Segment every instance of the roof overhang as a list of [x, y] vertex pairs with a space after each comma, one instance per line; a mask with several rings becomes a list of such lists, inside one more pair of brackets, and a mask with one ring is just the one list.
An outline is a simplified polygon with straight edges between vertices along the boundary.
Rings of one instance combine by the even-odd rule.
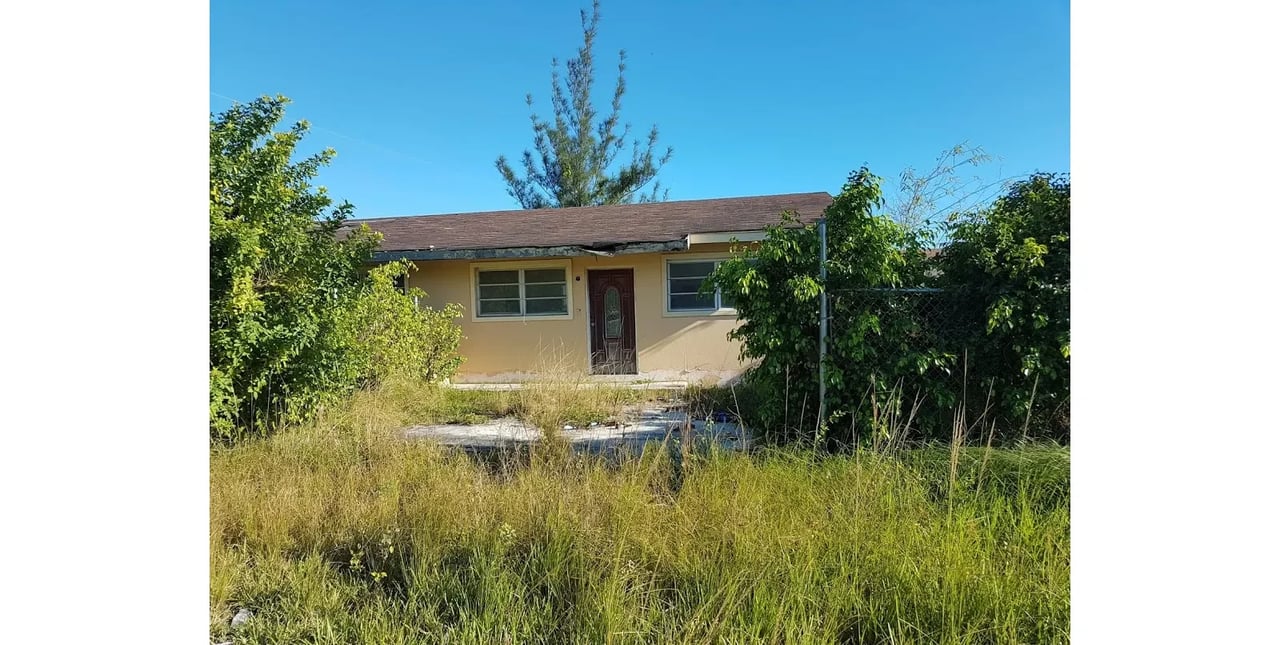
[[683, 251], [687, 250], [692, 240], [683, 239], [660, 242], [637, 242], [612, 245], [581, 246], [527, 247], [459, 249], [432, 249], [385, 251], [376, 251], [371, 259], [375, 262], [388, 262], [402, 259], [411, 261], [440, 260], [458, 260], [539, 258], [585, 256], [606, 256]]

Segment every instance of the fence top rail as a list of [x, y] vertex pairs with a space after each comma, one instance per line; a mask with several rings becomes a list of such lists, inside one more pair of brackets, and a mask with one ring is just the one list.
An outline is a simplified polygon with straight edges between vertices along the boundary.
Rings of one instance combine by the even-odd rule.
[[935, 288], [855, 288], [853, 289], [834, 289], [829, 291], [829, 293], [848, 293], [855, 292], [890, 293], [943, 293], [949, 291], [945, 289]]

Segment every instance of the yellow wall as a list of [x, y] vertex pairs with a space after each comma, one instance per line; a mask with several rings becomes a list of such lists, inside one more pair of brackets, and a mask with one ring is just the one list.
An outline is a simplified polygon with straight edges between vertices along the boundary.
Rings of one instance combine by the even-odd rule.
[[577, 257], [552, 260], [570, 267], [570, 319], [473, 319], [473, 265], [536, 266], [539, 260], [445, 260], [417, 262], [418, 271], [411, 273], [409, 284], [429, 294], [424, 304], [435, 307], [458, 302], [463, 308], [461, 354], [466, 358], [455, 380], [459, 382], [512, 381], [555, 370], [583, 373], [588, 371], [587, 269], [630, 268], [634, 270], [638, 378], [658, 380], [686, 380], [692, 382], [723, 382], [741, 373], [743, 366], [738, 359], [740, 343], [726, 339], [726, 334], [738, 324], [734, 315], [664, 315], [665, 281], [664, 258], [695, 259], [702, 257], [728, 257], [729, 244], [705, 244], [684, 253], [626, 255], [611, 257]]

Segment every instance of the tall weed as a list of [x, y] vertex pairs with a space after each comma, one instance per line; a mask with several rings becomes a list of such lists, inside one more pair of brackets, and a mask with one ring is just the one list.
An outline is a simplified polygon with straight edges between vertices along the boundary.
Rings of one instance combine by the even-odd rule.
[[405, 392], [372, 392], [317, 423], [231, 448], [215, 448], [211, 461], [211, 637], [226, 639], [228, 618], [242, 606], [256, 615], [235, 637], [246, 642], [365, 643], [755, 642], [1064, 643], [1069, 640], [1069, 516], [1066, 484], [1068, 452], [1061, 448], [962, 450], [955, 476], [947, 448], [822, 456], [800, 449], [768, 449], [752, 455], [714, 451], [690, 459], [659, 445], [620, 463], [584, 457], [532, 461], [498, 471], [428, 442], [403, 440], [396, 431], [408, 419], [428, 412], [393, 404], [416, 400]]

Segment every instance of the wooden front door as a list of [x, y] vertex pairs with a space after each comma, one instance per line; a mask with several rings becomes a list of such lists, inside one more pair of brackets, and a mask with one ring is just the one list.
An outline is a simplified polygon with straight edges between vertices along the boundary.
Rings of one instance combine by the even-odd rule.
[[588, 270], [588, 288], [590, 331], [591, 369], [593, 374], [637, 374], [634, 308], [634, 278], [632, 269]]

